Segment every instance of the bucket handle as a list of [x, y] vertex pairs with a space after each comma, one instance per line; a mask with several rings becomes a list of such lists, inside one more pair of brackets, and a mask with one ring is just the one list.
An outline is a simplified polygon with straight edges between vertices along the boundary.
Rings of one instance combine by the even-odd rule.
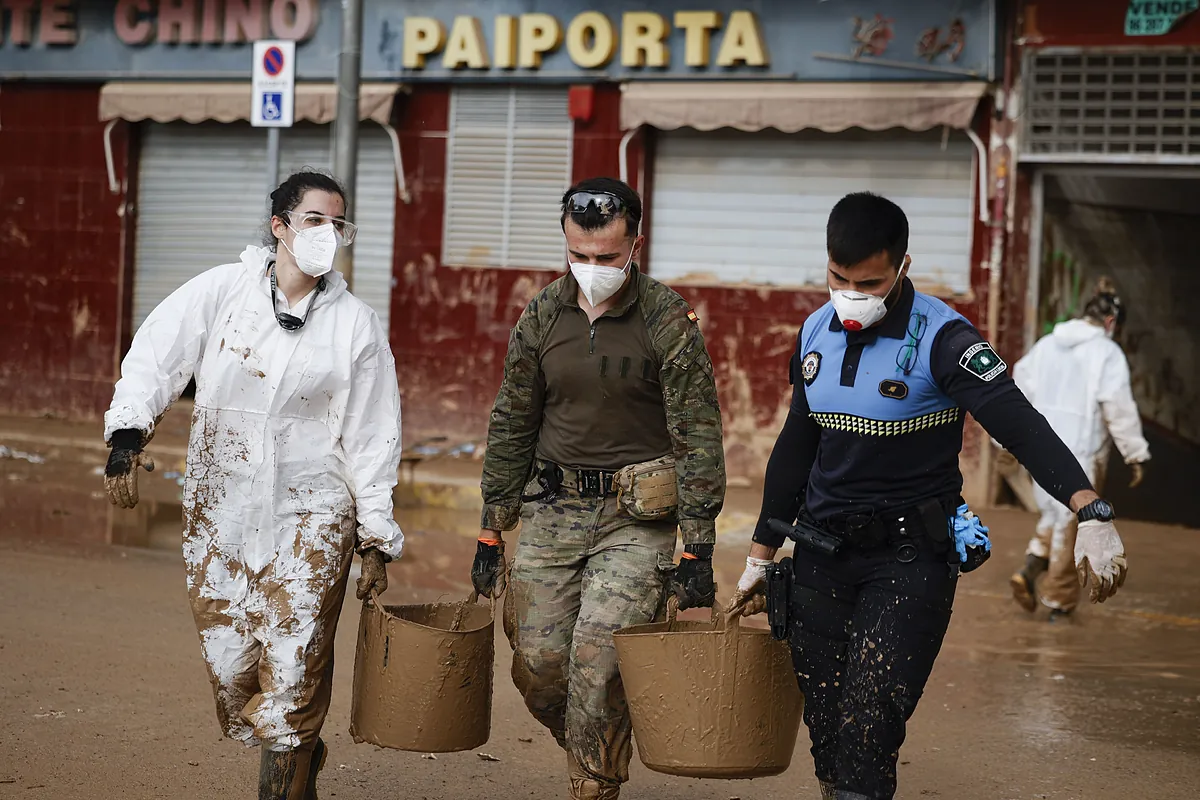
[[[463, 622], [467, 607], [472, 604], [477, 603], [479, 596], [473, 591], [457, 604], [457, 609], [450, 630], [456, 632], [460, 630]], [[397, 619], [381, 602], [377, 591], [371, 590], [369, 600], [380, 614], [380, 624], [388, 620]], [[495, 614], [496, 599], [491, 597], [490, 606], [493, 618]]]
[[[460, 630], [467, 607], [472, 604], [477, 604], [480, 596], [477, 592], [473, 591], [459, 603], [450, 630], [456, 632]], [[497, 600], [494, 596], [489, 599], [491, 612], [494, 620]]]
[[[714, 631], [724, 632], [728, 634], [736, 635], [739, 629], [739, 615], [728, 615], [719, 601], [714, 601], [711, 611], [711, 622]], [[666, 605], [668, 630], [673, 630], [676, 624], [679, 607], [679, 599], [675, 594], [669, 594]]]

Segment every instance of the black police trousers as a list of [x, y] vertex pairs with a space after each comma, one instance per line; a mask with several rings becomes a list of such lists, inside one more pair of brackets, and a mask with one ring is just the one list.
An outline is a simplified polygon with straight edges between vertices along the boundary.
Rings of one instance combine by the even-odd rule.
[[948, 627], [958, 574], [926, 538], [920, 542], [915, 560], [900, 563], [895, 547], [886, 546], [865, 550], [845, 549], [834, 557], [797, 548], [793, 558], [795, 578], [792, 594], [789, 641], [799, 685], [805, 697], [804, 720], [810, 732], [816, 775], [821, 782], [836, 785], [839, 798], [891, 799], [896, 792], [898, 752], [905, 738], [906, 724], [916, 708]]

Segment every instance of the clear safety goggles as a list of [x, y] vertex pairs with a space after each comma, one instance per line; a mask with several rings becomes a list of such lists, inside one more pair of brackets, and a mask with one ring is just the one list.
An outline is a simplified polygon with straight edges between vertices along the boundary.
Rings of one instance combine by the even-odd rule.
[[320, 214], [291, 211], [286, 213], [290, 224], [297, 232], [327, 224], [332, 224], [335, 231], [340, 237], [342, 246], [349, 246], [354, 242], [358, 230], [358, 226], [341, 218]]
[[565, 211], [570, 214], [585, 214], [589, 207], [594, 205], [598, 213], [604, 216], [616, 216], [625, 213], [627, 208], [624, 202], [616, 195], [604, 192], [577, 191], [567, 198]]

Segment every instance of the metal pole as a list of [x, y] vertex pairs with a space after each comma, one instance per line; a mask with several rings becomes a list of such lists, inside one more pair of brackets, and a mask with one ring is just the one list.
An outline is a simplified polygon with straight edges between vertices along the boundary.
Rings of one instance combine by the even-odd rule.
[[[342, 40], [339, 58], [337, 87], [338, 95], [334, 134], [334, 174], [342, 182], [347, 194], [347, 217], [352, 220], [355, 207], [357, 173], [360, 75], [361, 71], [362, 0], [342, 0]], [[337, 267], [347, 282], [349, 289], [353, 290], [353, 259], [351, 248], [339, 248]]]
[[268, 194], [274, 191], [279, 186], [280, 152], [280, 128], [270, 126], [267, 130], [267, 190]]

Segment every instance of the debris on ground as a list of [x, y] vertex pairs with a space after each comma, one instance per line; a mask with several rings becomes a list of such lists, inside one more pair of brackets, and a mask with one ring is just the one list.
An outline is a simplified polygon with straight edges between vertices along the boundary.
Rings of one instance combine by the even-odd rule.
[[519, 736], [518, 741], [522, 743], [532, 743], [534, 739], [524, 737], [520, 737]]
[[56, 710], [52, 710], [44, 713], [33, 714], [34, 718], [61, 718], [65, 717], [65, 712]]
[[500, 762], [501, 759], [490, 754], [484, 753], [478, 753], [477, 755], [481, 760], [489, 762]]
[[436, 754], [428, 753], [421, 756], [422, 759], [427, 760], [437, 760]]
[[26, 461], [32, 464], [45, 464], [45, 458], [40, 455], [12, 449], [0, 444], [0, 459], [7, 458]]

